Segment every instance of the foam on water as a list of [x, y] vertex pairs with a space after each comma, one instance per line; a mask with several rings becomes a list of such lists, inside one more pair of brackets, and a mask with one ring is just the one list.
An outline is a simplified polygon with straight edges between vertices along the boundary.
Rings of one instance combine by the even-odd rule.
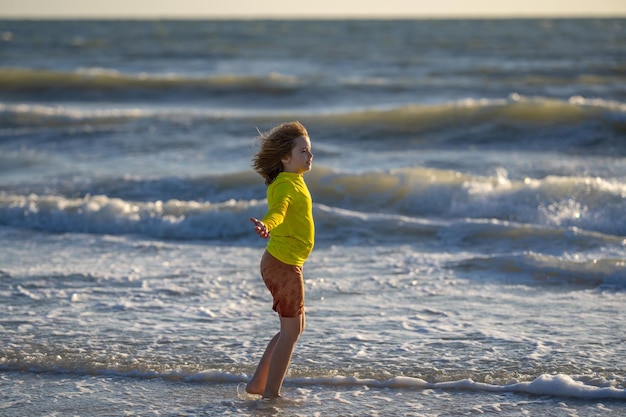
[[[569, 282], [576, 272], [560, 278], [552, 273], [550, 282], [511, 280], [510, 274], [494, 274], [494, 279], [476, 280], [450, 264], [461, 254], [416, 253], [411, 247], [331, 247], [318, 249], [306, 267], [309, 327], [299, 346], [288, 382], [291, 386], [368, 387], [372, 389], [470, 390], [480, 392], [503, 392], [595, 398], [624, 398], [624, 376], [606, 369], [620, 354], [620, 344], [598, 344], [581, 340], [581, 326], [572, 334], [562, 320], [564, 312], [580, 318], [599, 340], [609, 340], [620, 325], [619, 316], [609, 313], [620, 304], [621, 294]], [[196, 382], [215, 384], [245, 381], [254, 369], [255, 359], [276, 325], [266, 291], [256, 272], [262, 248], [225, 247], [194, 243], [159, 242], [128, 237], [76, 235], [70, 239], [51, 234], [28, 244], [16, 240], [4, 253], [1, 298], [14, 301], [2, 304], [7, 318], [0, 325], [11, 342], [3, 344], [2, 370]], [[24, 263], [24, 250], [32, 251], [34, 244], [40, 257]], [[536, 308], [550, 308], [542, 317], [535, 317]], [[11, 242], [13, 229], [3, 229], [4, 237]], [[543, 334], [546, 325], [553, 329], [550, 335]], [[584, 290], [584, 297], [574, 295]]]
[[[321, 211], [319, 226], [323, 232], [327, 221], [335, 227], [343, 222], [354, 223], [354, 219], [384, 221], [388, 226], [400, 222], [419, 222], [420, 218], [436, 216], [443, 219], [465, 218], [510, 221], [546, 228], [573, 228], [610, 235], [626, 235], [625, 185], [622, 180], [594, 177], [550, 176], [534, 179], [510, 180], [504, 170], [491, 177], [474, 176], [453, 171], [428, 168], [408, 168], [385, 172], [376, 171], [361, 173], [339, 172], [321, 167], [307, 179]], [[0, 224], [35, 228], [44, 230], [123, 234], [128, 233], [177, 238], [213, 238], [242, 235], [243, 231], [237, 219], [262, 209], [264, 191], [252, 173], [241, 173], [199, 178], [167, 178], [156, 180], [143, 180], [126, 177], [85, 184], [79, 182], [62, 184], [61, 190], [68, 194], [83, 193], [82, 199], [33, 193], [22, 195], [4, 192], [0, 194]], [[168, 194], [174, 197], [168, 200], [140, 201]], [[205, 196], [204, 202], [180, 199], [199, 195]], [[91, 191], [106, 191], [109, 195], [91, 195]], [[378, 213], [391, 214], [386, 218]]]

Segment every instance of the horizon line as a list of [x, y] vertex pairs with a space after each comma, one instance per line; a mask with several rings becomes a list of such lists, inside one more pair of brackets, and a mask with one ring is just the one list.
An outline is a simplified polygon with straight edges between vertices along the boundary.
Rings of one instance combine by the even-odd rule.
[[479, 20], [546, 19], [622, 19], [626, 18], [626, 12], [614, 13], [557, 13], [489, 14], [417, 14], [361, 15], [328, 15], [324, 14], [290, 15], [265, 15], [261, 14], [249, 15], [192, 15], [188, 14], [174, 15], [169, 14], [165, 15], [122, 14], [118, 15], [93, 15], [89, 14], [71, 15], [0, 15], [0, 20]]

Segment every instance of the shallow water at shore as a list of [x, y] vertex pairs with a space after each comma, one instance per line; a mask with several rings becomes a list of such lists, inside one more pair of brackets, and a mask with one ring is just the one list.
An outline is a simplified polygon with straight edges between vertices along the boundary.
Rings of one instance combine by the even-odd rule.
[[[427, 389], [408, 389], [398, 390], [357, 386], [339, 387], [315, 386], [298, 386], [287, 382], [284, 389], [284, 398], [274, 401], [240, 398], [236, 394], [236, 383], [214, 383], [165, 381], [158, 378], [152, 379], [39, 374], [10, 373], [3, 373], [0, 381], [6, 400], [1, 411], [6, 416], [31, 415], [51, 416], [71, 414], [78, 415], [144, 415], [187, 416], [231, 415], [236, 416], [313, 416], [318, 415], [363, 416], [403, 415], [410, 416], [453, 416], [481, 414], [506, 416], [523, 415], [564, 416], [622, 416], [626, 408], [624, 401], [604, 400], [588, 400], [507, 393], [476, 392], [462, 389], [441, 390]], [[13, 391], [31, 392], [26, 402], [21, 395], [15, 395], [20, 399], [13, 402]]]

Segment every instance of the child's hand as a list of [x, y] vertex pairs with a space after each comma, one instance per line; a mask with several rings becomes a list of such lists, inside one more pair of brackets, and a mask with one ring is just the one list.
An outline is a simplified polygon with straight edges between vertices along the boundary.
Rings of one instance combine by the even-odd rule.
[[255, 218], [251, 217], [249, 220], [253, 223], [255, 224], [254, 231], [262, 238], [267, 239], [269, 236], [269, 232], [268, 232], [266, 227], [263, 223], [263, 222]]

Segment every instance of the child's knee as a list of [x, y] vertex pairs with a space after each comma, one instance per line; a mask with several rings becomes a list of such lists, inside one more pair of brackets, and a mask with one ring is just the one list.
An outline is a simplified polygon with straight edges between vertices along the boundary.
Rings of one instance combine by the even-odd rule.
[[300, 316], [286, 318], [284, 317], [281, 318], [281, 332], [283, 337], [287, 338], [291, 341], [295, 343], [304, 330], [304, 323], [301, 316]]

